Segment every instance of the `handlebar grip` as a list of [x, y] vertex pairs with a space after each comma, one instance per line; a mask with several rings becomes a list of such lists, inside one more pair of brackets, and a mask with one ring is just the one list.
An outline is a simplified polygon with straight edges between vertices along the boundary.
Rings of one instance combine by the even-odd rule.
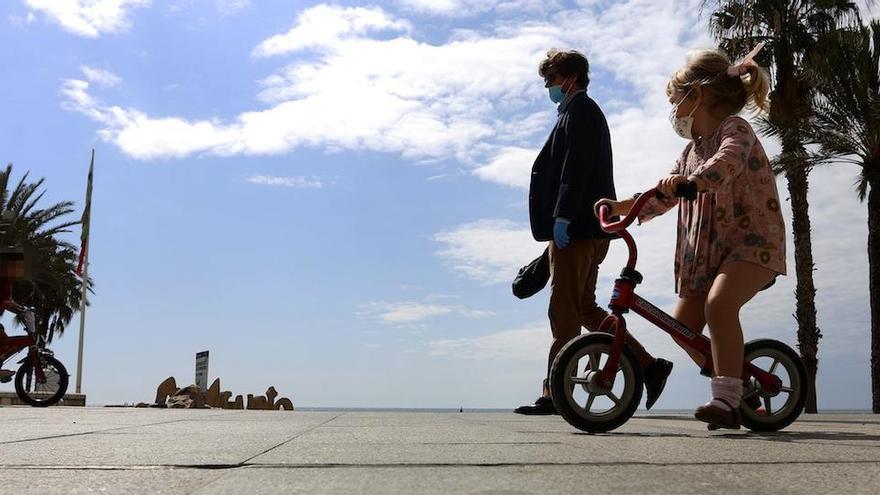
[[[677, 185], [674, 194], [675, 197], [691, 200], [695, 200], [697, 196], [698, 192], [696, 183], [692, 181], [688, 181]], [[665, 199], [665, 195], [658, 191], [655, 192], [657, 199]]]

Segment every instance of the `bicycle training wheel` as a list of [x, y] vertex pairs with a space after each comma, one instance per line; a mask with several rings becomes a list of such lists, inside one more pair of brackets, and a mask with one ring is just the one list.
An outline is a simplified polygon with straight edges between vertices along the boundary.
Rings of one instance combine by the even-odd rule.
[[641, 400], [643, 384], [642, 371], [629, 347], [624, 345], [612, 388], [603, 387], [598, 380], [600, 372], [610, 356], [613, 338], [609, 333], [589, 333], [578, 337], [567, 344], [555, 358], [551, 368], [550, 381], [551, 396], [558, 412], [571, 425], [581, 430], [593, 433], [606, 432], [621, 426], [633, 415]]
[[18, 396], [24, 403], [36, 407], [46, 407], [58, 403], [67, 391], [69, 376], [66, 369], [62, 363], [52, 356], [41, 355], [39, 359], [40, 365], [45, 376], [45, 382], [39, 384], [31, 359], [27, 358], [18, 371], [15, 378], [15, 389]]
[[796, 420], [804, 409], [807, 392], [807, 377], [805, 367], [800, 357], [793, 349], [779, 341], [767, 339], [749, 341], [745, 346], [745, 360], [765, 371], [775, 375], [782, 381], [782, 389], [777, 393], [773, 394], [763, 390], [760, 384], [754, 377], [750, 377], [745, 387], [740, 409], [743, 426], [754, 431], [769, 432], [781, 430]]

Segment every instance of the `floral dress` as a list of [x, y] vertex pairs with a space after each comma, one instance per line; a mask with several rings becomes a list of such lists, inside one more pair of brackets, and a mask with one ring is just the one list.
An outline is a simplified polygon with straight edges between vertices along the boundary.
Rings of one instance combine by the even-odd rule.
[[723, 121], [713, 136], [701, 144], [689, 143], [671, 173], [686, 176], [697, 183], [700, 193], [695, 201], [673, 198], [648, 200], [639, 217], [641, 223], [664, 213], [679, 204], [678, 230], [675, 260], [676, 291], [681, 298], [707, 294], [718, 271], [726, 262], [741, 261], [757, 264], [781, 275], [786, 274], [785, 251], [785, 229], [774, 175], [762, 146], [749, 123], [738, 116], [731, 116]]

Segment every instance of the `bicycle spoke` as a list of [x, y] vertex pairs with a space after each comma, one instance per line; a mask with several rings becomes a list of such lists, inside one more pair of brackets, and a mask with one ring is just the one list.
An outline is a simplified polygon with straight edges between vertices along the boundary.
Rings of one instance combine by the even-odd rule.
[[606, 395], [618, 406], [620, 405], [621, 401], [613, 392], [609, 391]]
[[795, 391], [790, 387], [782, 386], [780, 389], [780, 391], [788, 393], [792, 393]]
[[596, 396], [595, 394], [591, 393], [590, 393], [587, 400], [585, 407], [585, 411], [589, 412], [594, 400]]
[[769, 416], [772, 414], [771, 405], [771, 401], [770, 397], [764, 397], [763, 400], [764, 407], [766, 415]]
[[577, 377], [570, 377], [570, 381], [573, 383], [578, 384], [585, 385], [589, 384], [589, 379], [585, 378]]
[[769, 370], [770, 375], [771, 374], [775, 374], [776, 369], [779, 363], [778, 359], [774, 359], [774, 360]]
[[590, 354], [589, 361], [590, 369], [593, 371], [598, 371], [599, 367], [599, 363], [601, 358], [600, 354], [596, 353]]

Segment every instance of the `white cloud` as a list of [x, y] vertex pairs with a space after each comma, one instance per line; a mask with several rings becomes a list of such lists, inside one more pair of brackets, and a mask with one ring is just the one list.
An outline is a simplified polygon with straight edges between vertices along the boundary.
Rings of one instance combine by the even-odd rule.
[[482, 14], [493, 10], [499, 14], [509, 14], [538, 13], [545, 12], [551, 9], [559, 8], [559, 2], [555, 0], [395, 0], [395, 3], [405, 10], [415, 13], [426, 15], [448, 17], [467, 17]]
[[411, 28], [407, 21], [396, 19], [377, 7], [353, 7], [345, 8], [322, 4], [306, 10], [299, 15], [295, 26], [286, 33], [269, 38], [258, 45], [253, 54], [258, 57], [265, 57], [286, 54], [304, 49], [336, 46], [342, 42], [362, 36], [370, 32], [383, 31], [407, 31]]
[[490, 159], [486, 164], [478, 167], [474, 170], [474, 174], [481, 179], [491, 182], [527, 190], [529, 187], [531, 166], [538, 153], [538, 149], [515, 147], [501, 147]]
[[117, 85], [122, 82], [122, 79], [114, 73], [108, 70], [93, 68], [85, 65], [81, 65], [80, 68], [84, 75], [88, 81], [105, 87], [112, 87]]
[[497, 0], [397, 0], [394, 2], [407, 10], [420, 13], [445, 16], [468, 16], [488, 11], [495, 7], [500, 2]]
[[263, 175], [254, 175], [247, 178], [247, 182], [254, 184], [274, 186], [279, 186], [304, 189], [307, 188], [319, 189], [324, 187], [324, 183], [320, 179], [312, 177], [297, 176], [289, 177], [283, 177]]
[[23, 28], [35, 22], [36, 18], [32, 12], [28, 12], [28, 14], [24, 17], [17, 15], [11, 14], [7, 16], [9, 23], [13, 26], [17, 28]]
[[[525, 112], [529, 99], [543, 94], [534, 65], [548, 46], [558, 44], [557, 27], [534, 25], [483, 36], [477, 35], [436, 45], [418, 41], [406, 34], [408, 23], [388, 15], [378, 8], [344, 8], [321, 5], [304, 11], [291, 31], [268, 39], [255, 49], [255, 55], [290, 53], [307, 48], [315, 50], [318, 58], [301, 59], [263, 80], [260, 98], [272, 107], [243, 113], [231, 119], [192, 120], [181, 116], [156, 117], [136, 108], [123, 109], [123, 118], [109, 122], [101, 119], [103, 136], [131, 156], [143, 159], [178, 157], [203, 153], [219, 155], [283, 153], [300, 146], [319, 146], [332, 149], [349, 149], [399, 153], [408, 158], [423, 159], [456, 158], [470, 164], [476, 155], [492, 150], [491, 138], [499, 134], [502, 140], [534, 132], [536, 120], [534, 112]], [[88, 115], [107, 114], [108, 108], [89, 95], [95, 107], [74, 106]], [[376, 40], [365, 35], [379, 28], [397, 35]], [[509, 121], [523, 124], [510, 126]]]
[[474, 280], [487, 284], [507, 282], [511, 282], [520, 267], [540, 255], [545, 246], [534, 241], [528, 228], [507, 220], [496, 220], [488, 219], [463, 225], [451, 230], [435, 234], [434, 239], [441, 247], [437, 253], [452, 270]]
[[456, 359], [477, 360], [509, 360], [533, 362], [542, 362], [546, 360], [545, 350], [549, 347], [551, 339], [547, 324], [537, 324], [524, 328], [502, 331], [492, 334], [482, 336], [456, 339], [434, 340], [427, 343], [430, 355]]
[[34, 11], [40, 12], [69, 32], [83, 36], [96, 38], [105, 33], [113, 33], [123, 31], [129, 27], [128, 14], [131, 9], [141, 7], [146, 7], [151, 4], [151, 0], [24, 0], [26, 6]]
[[105, 125], [112, 125], [128, 118], [129, 112], [117, 107], [113, 107], [105, 106], [101, 101], [90, 95], [88, 91], [90, 86], [89, 82], [81, 80], [69, 79], [63, 82], [60, 92], [63, 98], [62, 107], [67, 110], [81, 113], [98, 122]]
[[217, 7], [220, 12], [227, 15], [235, 13], [250, 7], [252, 3], [251, 0], [217, 0]]
[[426, 302], [403, 301], [405, 302], [374, 302], [364, 305], [362, 315], [374, 317], [387, 324], [398, 325], [417, 323], [439, 316], [454, 315], [470, 318], [479, 318], [493, 315], [492, 311], [476, 310], [459, 305], [438, 304]]

